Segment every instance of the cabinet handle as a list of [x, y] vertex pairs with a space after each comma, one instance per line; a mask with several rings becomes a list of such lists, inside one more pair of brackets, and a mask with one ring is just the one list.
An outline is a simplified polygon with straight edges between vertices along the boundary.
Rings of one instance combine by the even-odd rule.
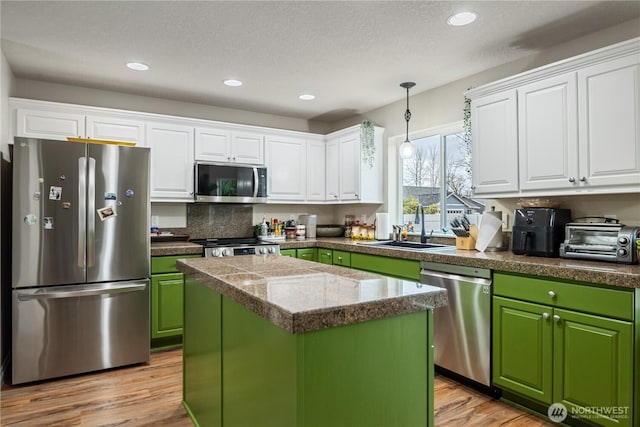
[[553, 321], [555, 322], [559, 322], [561, 319], [559, 315], [554, 315], [553, 317]]
[[543, 319], [548, 320], [550, 316], [549, 313], [545, 312], [542, 314], [543, 318]]
[[571, 183], [575, 183], [575, 178], [573, 177], [571, 177], [567, 180]]
[[587, 180], [585, 176], [582, 176], [580, 179], [581, 182], [586, 182]]
[[548, 294], [550, 298], [555, 298], [556, 295], [554, 291], [549, 291]]

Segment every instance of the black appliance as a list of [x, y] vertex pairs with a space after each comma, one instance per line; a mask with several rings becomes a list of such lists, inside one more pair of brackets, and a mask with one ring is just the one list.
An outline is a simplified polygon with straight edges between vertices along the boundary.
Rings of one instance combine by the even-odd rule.
[[571, 211], [568, 209], [546, 208], [533, 208], [517, 208], [514, 213], [514, 223], [512, 233], [512, 253], [520, 255], [530, 255], [546, 257], [558, 257], [560, 244], [564, 241], [565, 231], [565, 225], [571, 221]]
[[268, 254], [280, 254], [279, 244], [255, 238], [212, 238], [210, 239], [192, 239], [190, 242], [203, 245], [203, 257], [221, 257], [245, 255]]

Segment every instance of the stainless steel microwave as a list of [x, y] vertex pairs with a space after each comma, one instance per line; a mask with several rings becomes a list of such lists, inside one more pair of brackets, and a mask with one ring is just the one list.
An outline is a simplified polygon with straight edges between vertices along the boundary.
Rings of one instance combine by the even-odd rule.
[[248, 165], [205, 163], [196, 161], [195, 168], [195, 202], [245, 203], [267, 203], [267, 168]]

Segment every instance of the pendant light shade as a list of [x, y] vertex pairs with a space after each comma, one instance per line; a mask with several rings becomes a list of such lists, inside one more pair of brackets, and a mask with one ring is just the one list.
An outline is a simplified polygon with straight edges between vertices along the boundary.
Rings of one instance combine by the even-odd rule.
[[399, 151], [401, 158], [406, 159], [411, 159], [414, 155], [416, 150], [415, 145], [410, 142], [409, 137], [409, 121], [411, 117], [411, 113], [409, 109], [409, 89], [415, 86], [415, 82], [405, 82], [400, 84], [400, 86], [406, 89], [407, 95], [407, 105], [406, 110], [404, 116], [406, 123], [406, 137], [404, 142], [400, 146]]

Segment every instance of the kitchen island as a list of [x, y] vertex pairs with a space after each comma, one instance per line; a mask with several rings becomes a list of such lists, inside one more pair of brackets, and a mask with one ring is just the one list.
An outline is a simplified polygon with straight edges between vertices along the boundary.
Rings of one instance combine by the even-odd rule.
[[177, 267], [185, 273], [184, 376], [184, 404], [195, 423], [202, 426], [433, 426], [433, 386], [432, 309], [447, 304], [446, 293], [443, 289], [370, 273], [274, 255], [181, 260]]

